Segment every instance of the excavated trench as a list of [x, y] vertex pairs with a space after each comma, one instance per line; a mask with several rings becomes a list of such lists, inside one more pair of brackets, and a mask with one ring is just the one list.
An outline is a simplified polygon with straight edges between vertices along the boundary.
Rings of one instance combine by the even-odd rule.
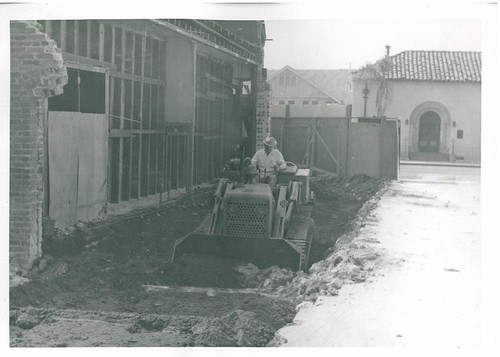
[[[146, 211], [127, 217], [115, 217], [97, 223], [77, 226], [71, 232], [57, 232], [51, 237], [44, 237], [44, 257], [29, 276], [30, 281], [10, 289], [11, 346], [265, 346], [273, 337], [275, 331], [293, 320], [296, 305], [301, 302], [298, 297], [247, 289], [250, 285], [239, 267], [245, 266], [246, 262], [218, 257], [184, 255], [174, 264], [169, 261], [175, 240], [193, 231], [211, 209], [213, 189], [199, 189], [189, 198], [184, 198], [160, 209]], [[316, 228], [316, 235], [311, 250], [311, 263], [320, 261], [345, 231], [361, 206], [380, 189], [383, 182], [363, 176], [356, 176], [349, 180], [315, 179], [312, 184], [317, 199], [313, 212]]]

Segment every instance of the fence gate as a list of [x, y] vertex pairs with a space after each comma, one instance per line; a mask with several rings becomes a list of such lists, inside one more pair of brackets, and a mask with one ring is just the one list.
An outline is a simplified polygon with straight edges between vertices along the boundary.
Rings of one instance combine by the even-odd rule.
[[279, 142], [280, 150], [283, 154], [286, 161], [290, 161], [301, 167], [309, 167], [310, 161], [310, 157], [309, 153], [310, 149], [310, 128], [306, 125], [287, 125], [285, 126], [281, 126], [281, 131], [278, 138]]
[[339, 176], [342, 170], [345, 166], [346, 144], [347, 146], [347, 118], [321, 119], [314, 119], [290, 118], [286, 119], [278, 118], [273, 118], [272, 125], [272, 132], [279, 140], [279, 146], [284, 156], [286, 161], [291, 161], [300, 167], [309, 168], [318, 173], [334, 176]]

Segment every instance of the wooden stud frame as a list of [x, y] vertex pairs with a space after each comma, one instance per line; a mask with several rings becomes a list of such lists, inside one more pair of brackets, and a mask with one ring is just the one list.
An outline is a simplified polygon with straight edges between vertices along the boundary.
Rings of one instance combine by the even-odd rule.
[[[63, 58], [85, 65], [107, 68], [108, 73], [106, 84], [107, 92], [106, 109], [110, 119], [108, 132], [110, 140], [109, 151], [109, 202], [116, 203], [136, 197], [164, 192], [210, 181], [219, 175], [223, 165], [231, 156], [231, 146], [228, 139], [241, 136], [241, 119], [235, 109], [240, 106], [233, 101], [240, 101], [232, 92], [234, 64], [226, 63], [220, 59], [195, 53], [195, 113], [194, 122], [183, 125], [165, 122], [165, 76], [165, 69], [163, 63], [167, 49], [165, 39], [153, 34], [128, 27], [124, 22], [106, 21], [99, 21], [98, 38], [92, 38], [92, 27], [95, 20], [74, 22], [74, 54], [64, 52]], [[117, 28], [121, 29], [121, 54], [122, 65], [119, 70], [116, 65], [117, 49]], [[86, 29], [86, 42], [85, 55], [78, 55], [80, 47], [79, 33], [84, 25]], [[111, 61], [106, 63], [104, 54], [108, 28], [111, 33]], [[124, 173], [124, 140], [129, 140], [129, 167]], [[66, 50], [66, 21], [60, 21], [62, 48]], [[129, 53], [132, 45], [132, 73], [125, 73], [127, 50]], [[132, 103], [125, 103], [125, 81], [130, 81]], [[110, 124], [115, 121], [115, 96], [119, 101], [119, 129]], [[119, 157], [112, 157], [112, 140], [119, 142]], [[91, 58], [93, 40], [98, 42], [98, 60]], [[45, 31], [50, 35], [53, 21], [45, 21]], [[125, 118], [125, 105], [131, 105], [131, 118]], [[136, 63], [140, 51], [140, 73], [136, 73]], [[128, 195], [123, 195], [125, 177], [128, 184]], [[140, 109], [134, 108], [136, 96], [140, 97]], [[127, 33], [132, 33], [132, 43], [126, 43]], [[139, 46], [135, 37], [140, 34], [140, 50], [134, 46]], [[156, 150], [151, 150], [152, 143], [156, 143]], [[130, 121], [130, 126], [125, 126], [125, 121]], [[146, 86], [150, 87], [149, 91], [145, 91]], [[153, 100], [153, 94], [159, 96]], [[111, 159], [119, 162], [111, 163]], [[147, 58], [150, 63], [146, 66]], [[158, 121], [154, 126], [153, 120]]]

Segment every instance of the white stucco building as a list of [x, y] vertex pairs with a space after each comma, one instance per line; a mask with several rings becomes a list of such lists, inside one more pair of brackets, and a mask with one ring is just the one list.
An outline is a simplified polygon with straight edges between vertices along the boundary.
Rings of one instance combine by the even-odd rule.
[[[389, 118], [398, 118], [400, 122], [401, 159], [432, 161], [451, 161], [480, 162], [481, 158], [480, 146], [481, 130], [481, 52], [415, 51], [405, 51], [390, 57], [393, 66], [385, 75], [388, 91], [387, 100], [384, 115]], [[353, 96], [353, 117], [376, 116], [376, 96], [380, 81], [366, 81], [355, 78]], [[368, 95], [362, 91], [368, 87]]]

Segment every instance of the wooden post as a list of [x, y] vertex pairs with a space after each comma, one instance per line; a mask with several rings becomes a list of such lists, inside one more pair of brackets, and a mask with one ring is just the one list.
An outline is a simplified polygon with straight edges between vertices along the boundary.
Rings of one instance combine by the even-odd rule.
[[[118, 181], [119, 185], [118, 194], [118, 201], [120, 201], [122, 196], [122, 184], [123, 158], [123, 154], [124, 142], [123, 137], [120, 137], [119, 142], [120, 142], [119, 153], [119, 158]], [[121, 80], [120, 91], [120, 129], [124, 129], [124, 106], [125, 88], [125, 84], [124, 80]]]
[[76, 20], [74, 22], [74, 53], [77, 54], [79, 53], [79, 22], [80, 21]]
[[[133, 134], [129, 140], [129, 174], [128, 172], [129, 178], [129, 190], [128, 188], [129, 195], [129, 199], [132, 198], [132, 183], [133, 161]], [[130, 113], [131, 119], [135, 120], [134, 115], [134, 100], [135, 96], [134, 91], [136, 90], [135, 85], [135, 80], [130, 80], [130, 84], [131, 88], [130, 93], [130, 99], [131, 103], [126, 105], [130, 105]], [[132, 75], [134, 75], [135, 67], [135, 36], [132, 36], [132, 54], [133, 52], [132, 61]], [[132, 120], [130, 123], [130, 130], [132, 133], [135, 124]]]
[[60, 23], [60, 30], [61, 40], [60, 46], [63, 51], [67, 52], [66, 41], [66, 20], [61, 20]]
[[349, 151], [350, 127], [351, 120], [352, 116], [352, 105], [348, 105], [346, 108], [346, 115], [347, 119], [346, 124], [346, 151], [345, 155], [346, 155], [345, 170], [345, 174], [348, 178], [349, 174], [349, 164], [350, 156]]
[[50, 36], [52, 36], [52, 20], [47, 20], [45, 24], [45, 29], [44, 29], [45, 31], [44, 32], [48, 34]]
[[[141, 197], [142, 171], [142, 142], [144, 134], [139, 134], [139, 143], [138, 174], [138, 197]], [[145, 82], [141, 81], [140, 109], [140, 130], [144, 129], [143, 124], [144, 102], [144, 83]], [[144, 78], [145, 58], [146, 39], [146, 35], [143, 35], [143, 38], [141, 52], [141, 70], [142, 78]]]
[[104, 61], [104, 43], [105, 33], [104, 24], [100, 23], [99, 24], [99, 61]]
[[108, 98], [109, 104], [109, 108], [106, 113], [108, 116], [108, 163], [107, 198], [108, 202], [111, 202], [111, 186], [112, 168], [111, 170], [112, 164], [112, 140], [109, 136], [109, 133], [112, 126], [113, 118], [108, 114], [112, 115], [113, 111], [112, 109], [114, 105], [114, 84], [117, 79], [114, 77], [109, 77], [108, 75], [109, 81], [109, 100]]
[[187, 157], [186, 188], [186, 192], [189, 196], [192, 192], [193, 181], [194, 163], [194, 140], [196, 120], [196, 89], [197, 67], [197, 46], [196, 42], [192, 41], [192, 50], [193, 72], [193, 99], [192, 97], [193, 112], [192, 121], [187, 141], [187, 149], [188, 153]]
[[306, 159], [306, 163], [305, 163], [308, 168], [311, 168], [311, 160], [310, 155], [311, 157], [311, 152], [312, 136], [311, 127], [309, 124], [307, 127], [307, 137], [306, 156], [305, 154]]
[[89, 21], [86, 21], [87, 31], [87, 50], [86, 57], [90, 58], [91, 56], [91, 44], [92, 40], [91, 37], [91, 33], [92, 27], [91, 20], [87, 20]]
[[115, 39], [116, 35], [115, 32], [115, 28], [116, 27], [112, 26], [112, 40], [111, 57], [111, 63], [115, 64], [116, 44]]
[[44, 161], [43, 168], [43, 198], [42, 213], [42, 217], [48, 217], [50, 212], [49, 213], [50, 203], [50, 183], [49, 160], [49, 148], [48, 135], [49, 123], [48, 98], [43, 99], [43, 154]]

